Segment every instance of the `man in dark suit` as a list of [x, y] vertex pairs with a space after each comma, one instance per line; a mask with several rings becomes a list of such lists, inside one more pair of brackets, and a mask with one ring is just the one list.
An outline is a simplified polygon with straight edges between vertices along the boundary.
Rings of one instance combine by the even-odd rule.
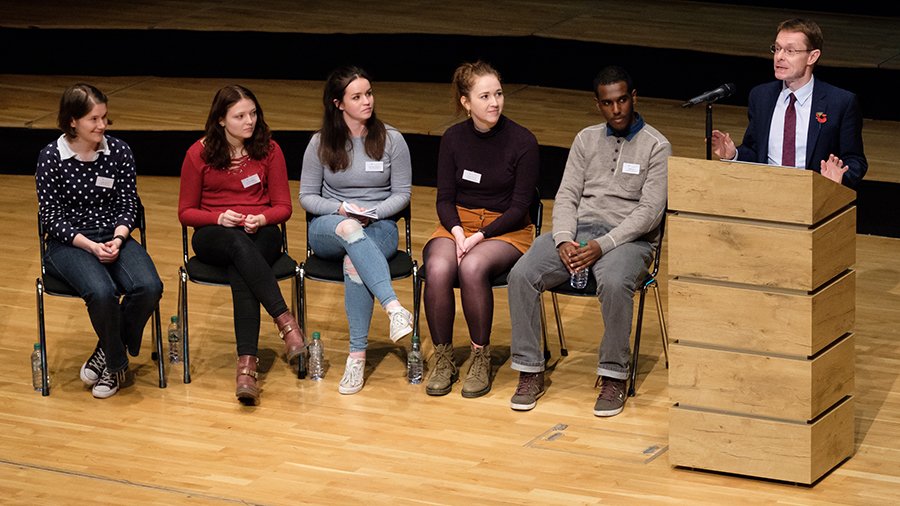
[[855, 94], [813, 78], [813, 69], [821, 55], [823, 40], [821, 29], [815, 22], [804, 19], [790, 19], [778, 25], [775, 42], [770, 48], [774, 58], [774, 71], [777, 81], [757, 86], [750, 91], [748, 106], [749, 123], [741, 145], [736, 147], [729, 134], [714, 130], [712, 137], [713, 152], [718, 158], [805, 168], [817, 171], [828, 178], [852, 188], [857, 186], [867, 171], [867, 162], [863, 149], [861, 112]]

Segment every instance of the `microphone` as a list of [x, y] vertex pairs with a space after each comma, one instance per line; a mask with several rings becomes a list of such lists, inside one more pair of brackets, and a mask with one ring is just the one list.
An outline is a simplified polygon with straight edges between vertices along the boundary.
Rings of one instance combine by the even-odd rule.
[[712, 103], [732, 95], [736, 90], [734, 83], [726, 83], [715, 89], [703, 93], [682, 104], [682, 107], [690, 107], [705, 102]]

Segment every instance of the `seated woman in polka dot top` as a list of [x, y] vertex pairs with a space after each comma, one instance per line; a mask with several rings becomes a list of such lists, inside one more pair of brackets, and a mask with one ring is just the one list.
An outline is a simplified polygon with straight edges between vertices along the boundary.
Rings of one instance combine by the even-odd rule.
[[107, 126], [107, 97], [95, 87], [81, 83], [69, 87], [61, 97], [57, 124], [64, 134], [41, 150], [36, 170], [36, 182], [40, 219], [47, 234], [45, 266], [48, 273], [67, 282], [85, 300], [90, 319], [98, 338], [94, 351], [81, 368], [80, 377], [96, 398], [106, 398], [115, 394], [120, 387], [129, 364], [127, 354], [137, 356], [146, 324], [161, 297], [163, 287], [153, 262], [141, 245], [129, 239], [136, 220], [138, 202], [135, 165], [131, 149], [125, 142], [105, 134]]

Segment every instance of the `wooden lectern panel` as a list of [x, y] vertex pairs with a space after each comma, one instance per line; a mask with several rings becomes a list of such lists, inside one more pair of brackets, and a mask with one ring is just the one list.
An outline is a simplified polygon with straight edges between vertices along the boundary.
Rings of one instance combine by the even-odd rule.
[[846, 396], [852, 395], [854, 387], [854, 336], [850, 334], [811, 359], [781, 357], [674, 343], [670, 345], [669, 394], [680, 406], [805, 422], [815, 418]]
[[844, 400], [821, 417], [810, 423], [797, 423], [767, 418], [759, 418], [684, 408], [676, 406], [670, 410], [669, 445], [669, 460], [671, 465], [706, 469], [806, 484], [811, 484], [851, 455], [854, 449], [854, 403], [852, 397]]
[[855, 320], [855, 288], [856, 272], [850, 270], [811, 294], [802, 291], [774, 290], [687, 279], [672, 279], [669, 283], [669, 314], [667, 318], [668, 337], [674, 341], [767, 353], [805, 357], [813, 355], [851, 330]]
[[669, 217], [667, 222], [669, 275], [679, 277], [700, 278], [735, 283], [806, 291], [810, 292], [846, 270], [855, 262], [856, 208], [852, 206], [812, 229], [801, 226], [714, 218], [677, 213]]
[[670, 157], [668, 164], [668, 208], [672, 210], [717, 216], [740, 218], [809, 225], [813, 225], [854, 201], [857, 196], [853, 190], [833, 182], [813, 171], [782, 167], [734, 162], [714, 161], [677, 157]]

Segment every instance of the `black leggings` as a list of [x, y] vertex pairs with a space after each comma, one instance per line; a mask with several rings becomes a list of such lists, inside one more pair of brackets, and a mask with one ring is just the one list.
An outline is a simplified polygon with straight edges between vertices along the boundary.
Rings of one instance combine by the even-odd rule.
[[260, 303], [272, 318], [279, 316], [288, 310], [271, 266], [282, 254], [282, 235], [278, 226], [268, 226], [261, 228], [254, 234], [248, 234], [241, 228], [214, 225], [195, 229], [192, 240], [193, 249], [201, 261], [214, 265], [227, 267], [233, 299], [234, 325], [238, 355], [257, 355], [260, 324]]

